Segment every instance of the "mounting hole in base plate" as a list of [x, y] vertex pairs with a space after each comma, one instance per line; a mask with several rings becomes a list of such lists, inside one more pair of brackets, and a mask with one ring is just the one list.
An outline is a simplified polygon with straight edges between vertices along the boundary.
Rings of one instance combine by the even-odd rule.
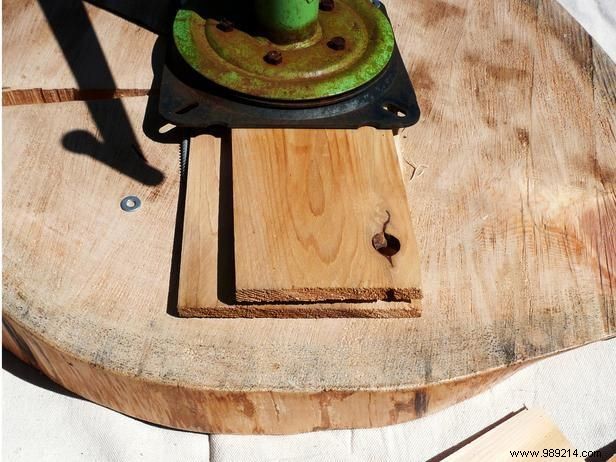
[[383, 109], [384, 110], [390, 113], [399, 118], [404, 118], [407, 116], [407, 112], [403, 109], [394, 103], [384, 103], [382, 107]]

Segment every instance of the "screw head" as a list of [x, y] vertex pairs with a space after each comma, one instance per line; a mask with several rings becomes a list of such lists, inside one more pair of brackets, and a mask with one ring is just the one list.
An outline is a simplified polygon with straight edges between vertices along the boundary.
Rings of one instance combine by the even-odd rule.
[[234, 24], [230, 21], [226, 19], [222, 19], [216, 26], [218, 29], [224, 32], [230, 32], [235, 29], [234, 28]]
[[280, 51], [276, 50], [272, 50], [267, 53], [266, 54], [263, 58], [266, 63], [273, 65], [278, 65], [282, 63], [283, 59], [282, 53]]
[[331, 11], [334, 9], [335, 5], [335, 0], [320, 0], [319, 7], [321, 11]]
[[327, 43], [328, 47], [334, 50], [339, 51], [344, 50], [346, 47], [346, 41], [344, 37], [338, 36], [333, 38]]

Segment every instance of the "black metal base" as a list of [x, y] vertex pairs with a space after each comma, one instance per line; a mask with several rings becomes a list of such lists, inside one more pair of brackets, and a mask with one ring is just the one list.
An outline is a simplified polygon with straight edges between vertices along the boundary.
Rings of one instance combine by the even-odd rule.
[[299, 101], [277, 102], [256, 99], [232, 92], [210, 82], [199, 76], [172, 50], [163, 71], [160, 93], [159, 110], [162, 117], [178, 127], [201, 129], [218, 126], [230, 128], [291, 128], [354, 129], [364, 126], [370, 126], [380, 129], [399, 129], [413, 125], [419, 120], [420, 112], [412, 85], [400, 53], [396, 46], [391, 60], [383, 72], [371, 82], [354, 91], [333, 99], [303, 102]]

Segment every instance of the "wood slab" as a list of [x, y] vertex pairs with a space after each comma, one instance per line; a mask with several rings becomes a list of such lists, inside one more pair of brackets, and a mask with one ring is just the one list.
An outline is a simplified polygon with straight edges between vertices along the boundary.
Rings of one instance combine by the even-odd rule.
[[[3, 344], [73, 392], [130, 415], [169, 426], [200, 431], [244, 433], [290, 433], [326, 428], [371, 427], [407, 421], [472, 395], [529, 361], [615, 335], [616, 201], [616, 66], [555, 1], [390, 1], [387, 5], [423, 110], [422, 122], [397, 137], [421, 260], [424, 315], [417, 319], [181, 319], [175, 316], [178, 244], [174, 253], [179, 185], [177, 146], [154, 143], [141, 132], [146, 100], [140, 97], [86, 104], [81, 102], [5, 107], [3, 139]], [[130, 134], [114, 114], [120, 103], [126, 112], [143, 158], [131, 148]], [[126, 195], [138, 195], [143, 203], [139, 210], [127, 215], [118, 206]], [[100, 143], [94, 119], [106, 130], [108, 143]], [[82, 134], [72, 143], [63, 143], [67, 133]], [[151, 168], [163, 173], [164, 179], [151, 176]]]
[[365, 127], [358, 130], [233, 130], [233, 202], [235, 233], [235, 269], [236, 295], [239, 302], [332, 301], [381, 300], [410, 302], [421, 298], [419, 258], [404, 185], [392, 132]]
[[191, 140], [184, 211], [178, 297], [178, 314], [184, 317], [218, 317], [229, 318], [242, 317], [303, 318], [336, 317], [372, 317], [383, 318], [417, 317], [422, 313], [418, 301], [413, 304], [400, 302], [346, 303], [320, 303], [287, 305], [263, 304], [241, 305], [236, 302], [234, 280], [236, 258], [234, 258], [233, 191], [231, 137], [229, 132], [221, 139], [210, 136], [199, 136]]
[[3, 105], [59, 102], [77, 99], [93, 99], [145, 95], [149, 92], [154, 78], [152, 52], [158, 36], [106, 11], [79, 0], [7, 0], [2, 3], [3, 21]]

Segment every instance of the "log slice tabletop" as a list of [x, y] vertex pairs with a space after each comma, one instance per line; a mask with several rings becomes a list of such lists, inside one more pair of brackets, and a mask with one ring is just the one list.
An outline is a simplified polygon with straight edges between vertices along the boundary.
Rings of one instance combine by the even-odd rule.
[[[181, 319], [172, 312], [177, 300], [175, 281], [179, 187], [177, 146], [148, 140], [142, 129], [147, 97], [4, 107], [3, 144], [3, 345], [62, 385], [91, 400], [133, 416], [174, 427], [200, 431], [238, 433], [290, 433], [328, 428], [372, 427], [406, 421], [469, 397], [530, 361], [613, 336], [616, 330], [616, 139], [616, 66], [582, 29], [554, 0], [461, 1], [390, 0], [387, 6], [423, 112], [422, 121], [396, 138], [421, 259], [423, 315], [420, 319]], [[120, 210], [120, 201], [129, 194], [141, 198], [141, 207], [130, 214]]]

